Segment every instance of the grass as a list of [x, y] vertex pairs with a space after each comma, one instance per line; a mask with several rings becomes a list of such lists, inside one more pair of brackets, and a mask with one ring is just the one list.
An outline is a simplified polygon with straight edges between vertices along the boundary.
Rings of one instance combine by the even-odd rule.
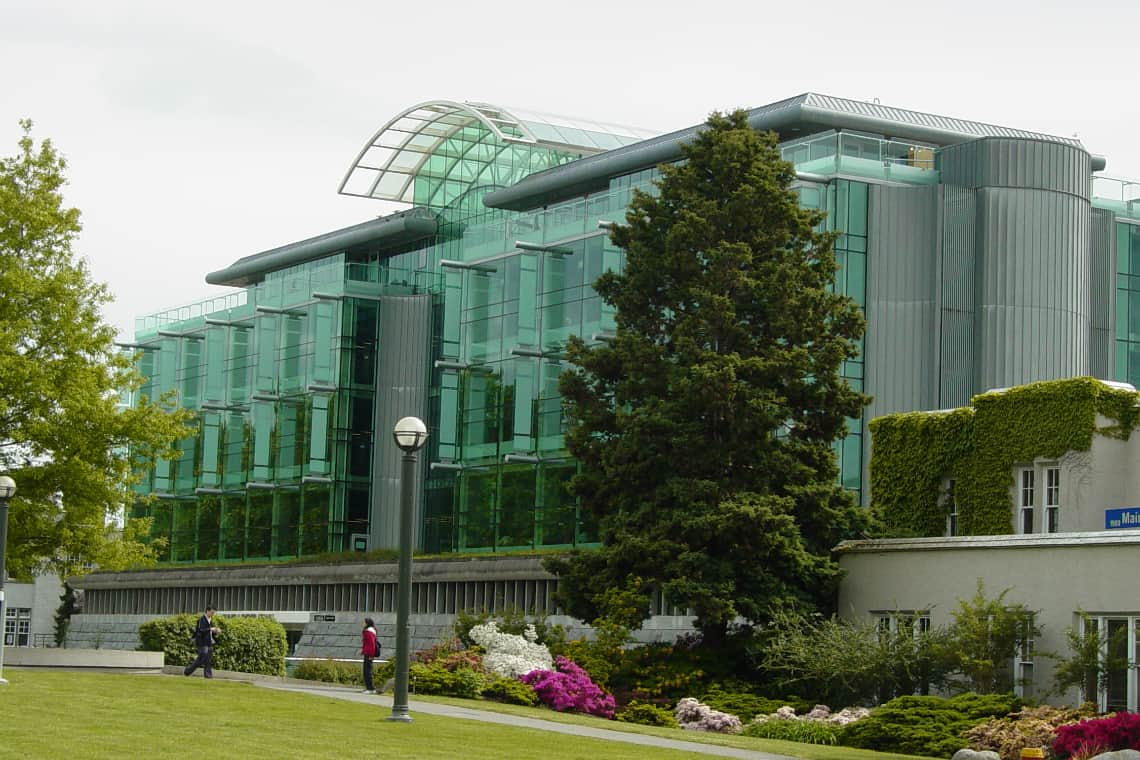
[[387, 758], [499, 760], [503, 758], [550, 758], [631, 760], [700, 758], [704, 755], [422, 714], [409, 725], [387, 721], [389, 711], [375, 705], [265, 689], [241, 682], [160, 676], [7, 669], [3, 672], [10, 684], [0, 687], [0, 715], [5, 716], [0, 758], [182, 758], [193, 756], [218, 758], [271, 757], [276, 760], [298, 758]]
[[[0, 746], [0, 758], [120, 758], [124, 757], [181, 758], [190, 753], [218, 757], [331, 758], [349, 757], [496, 760], [503, 758], [613, 759], [617, 760], [698, 758], [706, 755], [417, 713], [411, 725], [386, 721], [389, 710], [373, 704], [261, 688], [245, 683], [217, 679], [207, 684], [203, 678], [11, 669], [3, 672], [10, 684], [0, 687], [0, 715], [8, 716]], [[412, 697], [428, 701], [519, 716], [821, 760], [904, 760], [902, 755], [655, 728], [488, 702], [455, 699]]]

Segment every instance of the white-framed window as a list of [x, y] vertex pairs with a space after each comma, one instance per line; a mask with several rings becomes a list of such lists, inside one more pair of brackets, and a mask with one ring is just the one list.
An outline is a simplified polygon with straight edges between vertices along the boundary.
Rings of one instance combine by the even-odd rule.
[[946, 533], [947, 537], [953, 537], [958, 535], [958, 508], [956, 496], [956, 480], [950, 479], [947, 486], [946, 497], [947, 520]]
[[6, 607], [4, 625], [4, 646], [30, 646], [30, 624], [31, 608]]
[[1061, 529], [1061, 467], [1055, 462], [1037, 462], [1031, 465], [1024, 465], [1014, 470], [1015, 505], [1014, 510], [1014, 530], [1019, 533], [1058, 533]]
[[912, 638], [929, 632], [931, 627], [929, 611], [921, 610], [896, 610], [894, 611], [873, 611], [872, 614], [876, 620], [878, 630], [880, 634], [895, 634], [908, 633]]
[[1055, 533], [1059, 531], [1060, 504], [1060, 468], [1055, 466], [1045, 467], [1045, 490], [1043, 531], [1047, 533]]
[[1023, 468], [1018, 471], [1018, 532], [1024, 534], [1034, 534], [1035, 488], [1035, 472], [1033, 468]]
[[1090, 613], [1080, 619], [1080, 630], [1082, 635], [1095, 634], [1100, 640], [1100, 655], [1101, 665], [1106, 671], [1100, 679], [1092, 674], [1085, 688], [1090, 691], [1096, 690], [1098, 707], [1101, 712], [1136, 711], [1140, 705], [1140, 613]]
[[1035, 639], [1033, 638], [1034, 616], [1030, 615], [1022, 624], [1021, 635], [1013, 664], [1014, 671], [1013, 676], [1014, 691], [1017, 696], [1028, 699], [1034, 697], [1033, 688], [1035, 653]]

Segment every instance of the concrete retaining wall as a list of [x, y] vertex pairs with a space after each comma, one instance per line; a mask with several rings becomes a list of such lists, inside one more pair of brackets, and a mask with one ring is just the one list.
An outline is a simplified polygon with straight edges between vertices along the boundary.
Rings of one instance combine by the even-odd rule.
[[16, 647], [5, 649], [4, 656], [5, 664], [12, 666], [35, 667], [161, 669], [163, 665], [163, 653], [104, 649], [81, 649]]

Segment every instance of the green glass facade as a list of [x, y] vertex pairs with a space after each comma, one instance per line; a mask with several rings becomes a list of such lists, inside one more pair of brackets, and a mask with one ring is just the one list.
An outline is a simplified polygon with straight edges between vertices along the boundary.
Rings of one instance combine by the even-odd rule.
[[[430, 301], [424, 416], [431, 434], [425, 451], [418, 531], [420, 548], [435, 553], [474, 553], [596, 544], [597, 531], [565, 489], [578, 466], [564, 448], [565, 421], [557, 385], [565, 365], [560, 352], [571, 334], [598, 341], [614, 330], [613, 314], [590, 287], [603, 271], [621, 269], [623, 256], [597, 223], [622, 220], [634, 188], [652, 192], [656, 168], [615, 173], [601, 186], [522, 212], [484, 205], [485, 195], [551, 168], [573, 169], [583, 152], [511, 141], [476, 123], [467, 123], [433, 144], [416, 168], [400, 170], [432, 232], [396, 237], [377, 219], [374, 233], [315, 239], [256, 256], [267, 263], [229, 296], [139, 319], [134, 345], [148, 398], [174, 391], [177, 403], [195, 411], [195, 434], [181, 443], [176, 461], [159, 461], [138, 493], [156, 497], [139, 503], [135, 513], [154, 517], [154, 535], [168, 539], [162, 560], [173, 562], [240, 561], [306, 556], [356, 547], [359, 536], [375, 536], [378, 517], [396, 510], [380, 483], [388, 430], [376, 428], [394, 389], [379, 386], [385, 362], [400, 361], [400, 338], [381, 319], [388, 298], [420, 296]], [[827, 130], [781, 143], [781, 152], [800, 172], [795, 188], [803, 206], [826, 211], [826, 229], [837, 231], [835, 288], [867, 309], [873, 245], [870, 221], [876, 186], [908, 186], [925, 193], [940, 182], [937, 152], [931, 145]], [[1140, 381], [1140, 284], [1140, 226], [1116, 223], [1118, 272], [1115, 372], [1120, 380]], [[847, 437], [836, 445], [841, 483], [859, 497], [864, 489], [865, 419], [852, 419]], [[870, 392], [863, 351], [841, 369], [851, 386]]]
[[1140, 388], [1140, 225], [1117, 222], [1116, 227], [1116, 379]]

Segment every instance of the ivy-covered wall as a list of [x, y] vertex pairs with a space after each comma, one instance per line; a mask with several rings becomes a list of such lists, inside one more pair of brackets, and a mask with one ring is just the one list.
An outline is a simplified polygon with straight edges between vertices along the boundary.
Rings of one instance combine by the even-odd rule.
[[[892, 537], [939, 536], [945, 533], [947, 511], [942, 491], [946, 478], [954, 478], [960, 535], [985, 535], [1011, 533], [1013, 509], [1010, 497], [1014, 465], [1040, 458], [1057, 459], [1069, 451], [1089, 451], [1094, 434], [1127, 440], [1137, 423], [1138, 393], [1109, 386], [1093, 378], [1078, 378], [1041, 382], [974, 396], [970, 406], [946, 412], [917, 412], [882, 416], [871, 421], [871, 509]], [[1098, 415], [1110, 421], [1098, 428]]]

